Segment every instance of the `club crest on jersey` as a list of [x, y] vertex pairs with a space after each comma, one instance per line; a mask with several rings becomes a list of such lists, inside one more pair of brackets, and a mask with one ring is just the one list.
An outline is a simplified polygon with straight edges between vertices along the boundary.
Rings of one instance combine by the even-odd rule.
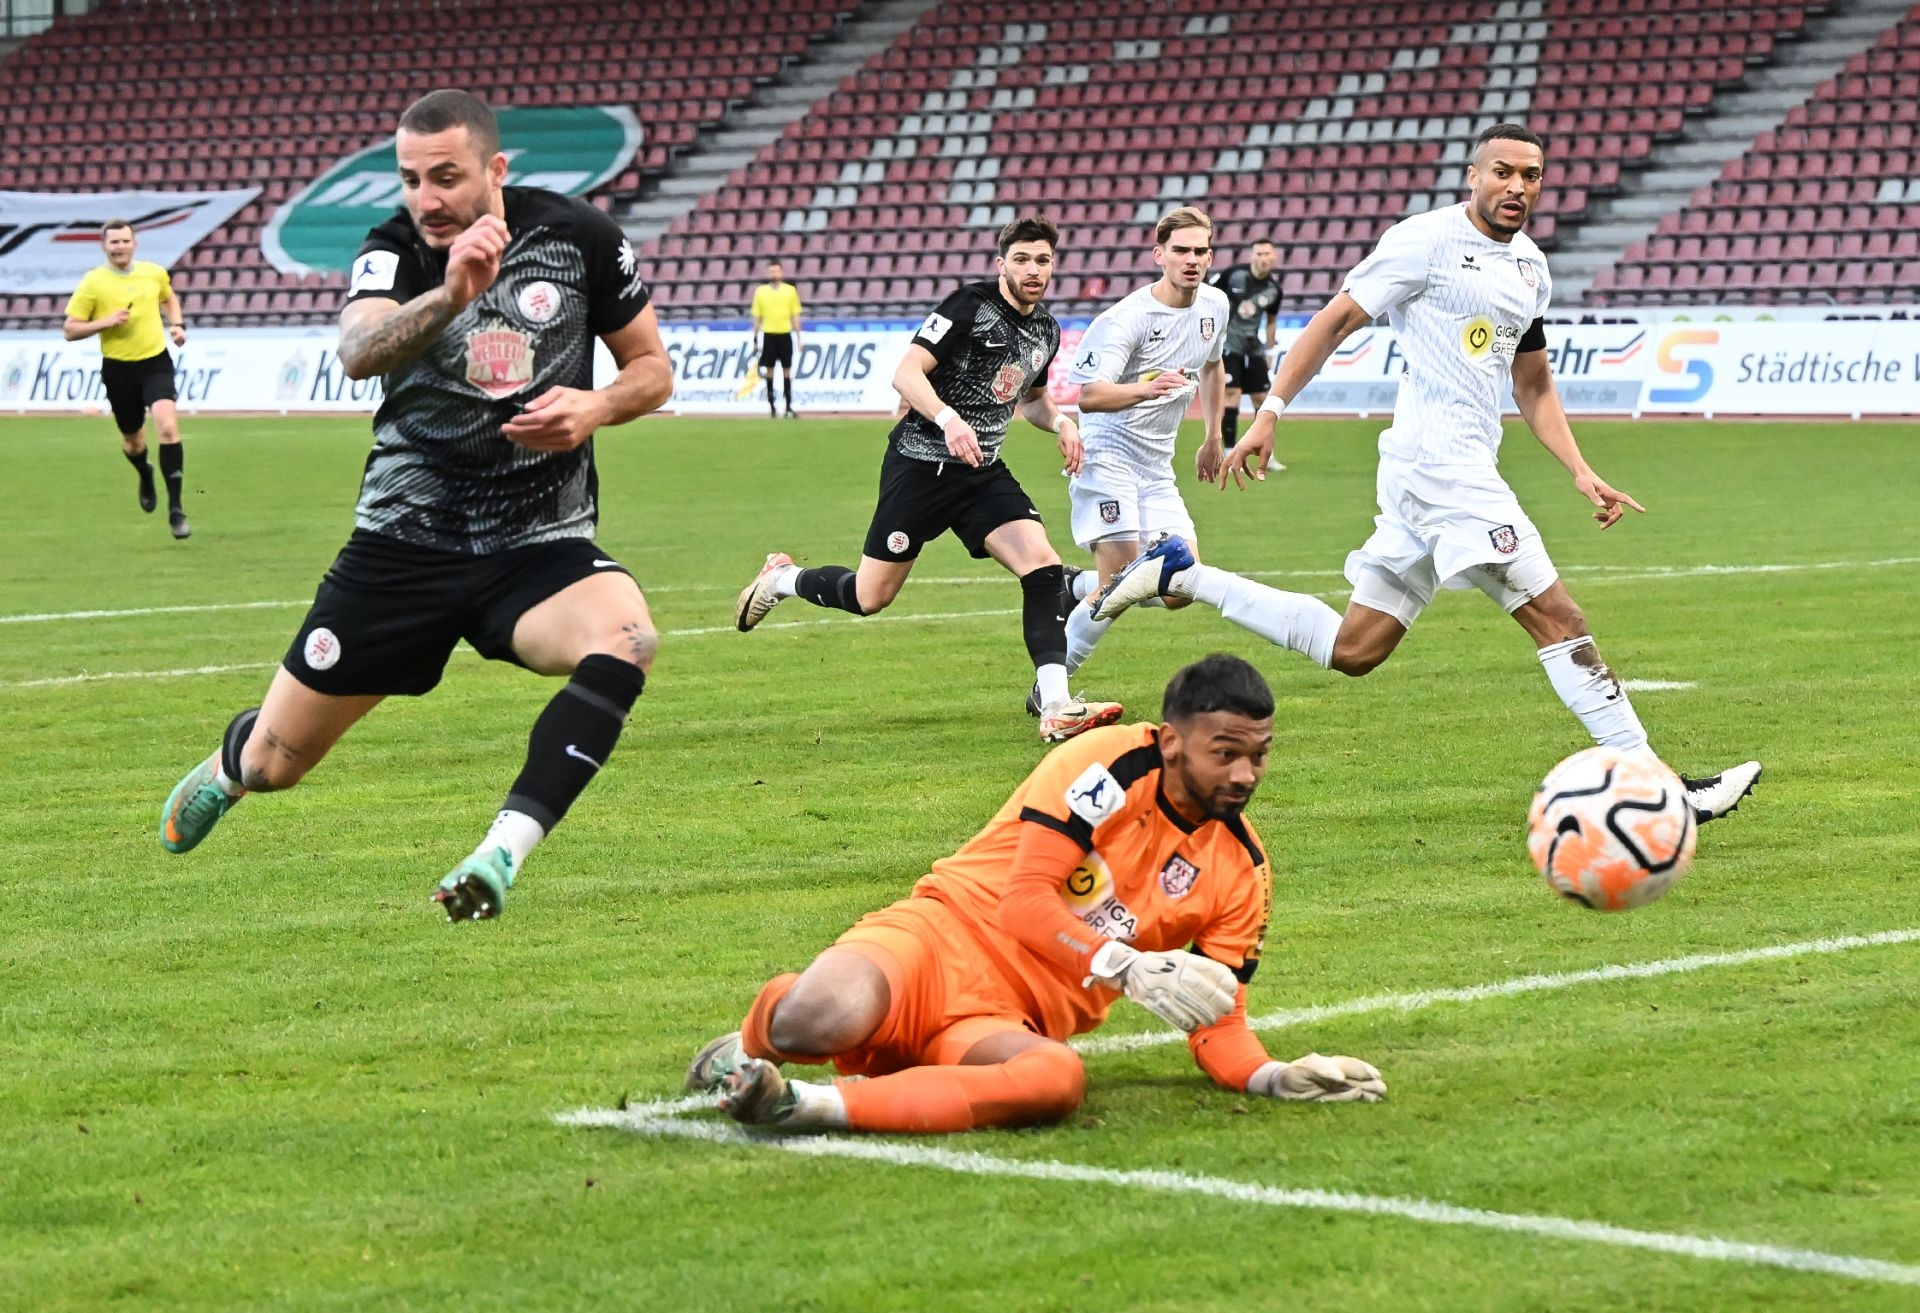
[[1013, 401], [1023, 389], [1029, 372], [1026, 368], [1016, 363], [1007, 363], [1000, 368], [991, 386], [991, 393], [996, 401], [1003, 404]]
[[897, 555], [906, 552], [912, 542], [905, 532], [897, 530], [889, 533], [886, 542], [888, 551]]
[[1503, 525], [1489, 531], [1489, 536], [1494, 549], [1504, 555], [1513, 555], [1518, 551], [1519, 540], [1515, 529], [1510, 525]]
[[1116, 500], [1102, 500], [1098, 507], [1100, 517], [1103, 523], [1111, 525], [1117, 523], [1120, 515], [1120, 503]]
[[527, 334], [498, 324], [471, 332], [467, 337], [467, 381], [489, 395], [497, 398], [509, 396], [525, 387], [532, 380], [534, 357], [532, 338]]
[[1031, 350], [1030, 355], [1033, 370], [1037, 372], [1046, 364], [1045, 354], [1036, 346]]
[[560, 291], [551, 282], [540, 280], [522, 287], [516, 297], [518, 307], [522, 315], [531, 323], [542, 324], [549, 322], [558, 314], [561, 307]]
[[1199, 321], [1199, 331], [1203, 342], [1210, 342], [1215, 334], [1216, 328], [1216, 320], [1211, 317], [1202, 317]]
[[1537, 285], [1537, 277], [1531, 264], [1522, 260], [1518, 265], [1520, 277], [1529, 289], [1535, 289]]
[[1186, 896], [1192, 889], [1200, 873], [1199, 868], [1181, 856], [1177, 854], [1171, 856], [1159, 874], [1159, 884], [1169, 898], [1177, 899]]

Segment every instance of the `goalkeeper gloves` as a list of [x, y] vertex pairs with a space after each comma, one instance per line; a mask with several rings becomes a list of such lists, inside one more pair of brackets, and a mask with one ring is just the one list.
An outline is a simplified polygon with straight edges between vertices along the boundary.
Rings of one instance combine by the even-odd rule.
[[1202, 955], [1190, 952], [1141, 952], [1117, 941], [1109, 941], [1094, 954], [1089, 966], [1090, 978], [1124, 993], [1130, 999], [1187, 1033], [1220, 1020], [1235, 1008], [1238, 983], [1231, 969]]
[[1376, 1102], [1385, 1096], [1386, 1086], [1378, 1070], [1364, 1061], [1344, 1056], [1329, 1057], [1311, 1053], [1290, 1063], [1270, 1061], [1257, 1070], [1246, 1086], [1248, 1093], [1265, 1097], [1298, 1101], [1342, 1102], [1355, 1101]]

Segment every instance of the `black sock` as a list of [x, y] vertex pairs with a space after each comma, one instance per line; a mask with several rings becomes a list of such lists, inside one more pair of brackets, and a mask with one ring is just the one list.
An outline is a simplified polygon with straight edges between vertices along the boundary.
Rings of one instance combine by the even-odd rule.
[[793, 409], [793, 382], [790, 372], [783, 372], [783, 384], [786, 410], [791, 413]]
[[170, 510], [180, 510], [183, 485], [183, 445], [178, 443], [159, 445], [159, 467], [166, 484]]
[[770, 417], [778, 418], [778, 414], [775, 396], [773, 372], [770, 367], [762, 370], [766, 386], [766, 393]]
[[1222, 419], [1222, 430], [1224, 447], [1230, 449], [1234, 446], [1237, 440], [1237, 433], [1239, 418], [1237, 406], [1225, 409]]
[[254, 707], [243, 711], [234, 717], [224, 733], [220, 753], [222, 770], [228, 780], [236, 784], [244, 784], [241, 761], [243, 749], [257, 720], [260, 708]]
[[568, 682], [550, 701], [537, 718], [530, 733], [527, 759], [501, 807], [525, 813], [550, 833], [608, 758], [618, 741], [628, 714], [645, 686], [644, 672], [635, 664], [610, 655], [593, 654], [580, 661]]
[[843, 566], [831, 565], [800, 570], [796, 580], [796, 595], [814, 605], [828, 609], [840, 609], [858, 616], [866, 615], [858, 602], [855, 572]]
[[132, 466], [145, 478], [151, 478], [153, 469], [147, 453], [144, 449], [138, 454], [127, 452], [123, 447], [123, 455]]
[[1067, 649], [1065, 608], [1063, 602], [1065, 575], [1063, 565], [1053, 564], [1019, 577], [1023, 595], [1022, 622], [1026, 645], [1035, 667], [1065, 663]]

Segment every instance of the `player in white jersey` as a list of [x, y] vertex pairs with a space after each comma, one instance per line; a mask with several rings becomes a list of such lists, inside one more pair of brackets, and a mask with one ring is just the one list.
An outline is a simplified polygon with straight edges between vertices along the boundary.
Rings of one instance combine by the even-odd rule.
[[[1353, 591], [1344, 617], [1313, 597], [1276, 590], [1196, 562], [1178, 538], [1168, 537], [1128, 566], [1095, 600], [1095, 615], [1105, 618], [1155, 595], [1185, 597], [1215, 605], [1229, 619], [1342, 674], [1363, 676], [1388, 658], [1439, 587], [1477, 587], [1502, 606], [1532, 638], [1553, 689], [1599, 743], [1630, 750], [1648, 750], [1648, 737], [1620, 681], [1601, 658], [1581, 612], [1561, 582], [1534, 526], [1496, 469], [1504, 394], [1510, 384], [1521, 418], [1568, 472], [1604, 530], [1641, 505], [1600, 478], [1583, 458], [1554, 388], [1543, 323], [1551, 286], [1542, 252], [1522, 230], [1538, 199], [1545, 162], [1540, 139], [1519, 125], [1500, 123], [1481, 133], [1468, 173], [1469, 201], [1394, 224], [1296, 340], [1246, 438], [1224, 459], [1218, 481], [1263, 479], [1278, 417], [1351, 333], [1386, 314], [1406, 358], [1392, 426], [1380, 436], [1375, 532], [1345, 563]], [[1730, 812], [1760, 776], [1761, 763], [1750, 761], [1707, 778], [1686, 780], [1690, 800], [1702, 823]]]
[[[1206, 433], [1197, 458], [1198, 477], [1209, 484], [1219, 475], [1224, 456], [1221, 425], [1226, 383], [1222, 359], [1229, 309], [1227, 294], [1205, 282], [1212, 255], [1212, 221], [1203, 211], [1185, 205], [1166, 214], [1156, 225], [1153, 258], [1163, 275], [1098, 315], [1075, 350], [1069, 380], [1080, 385], [1081, 434], [1086, 457], [1070, 485], [1072, 537], [1095, 558], [1099, 586], [1107, 583], [1158, 534], [1178, 535], [1192, 545], [1195, 530], [1173, 474], [1177, 429], [1197, 391]], [[1067, 620], [1069, 673], [1085, 662], [1110, 622], [1093, 619], [1090, 600], [1080, 600]], [[1093, 592], [1095, 580], [1078, 574], [1075, 591]], [[1166, 605], [1185, 606], [1184, 599], [1172, 598]]]

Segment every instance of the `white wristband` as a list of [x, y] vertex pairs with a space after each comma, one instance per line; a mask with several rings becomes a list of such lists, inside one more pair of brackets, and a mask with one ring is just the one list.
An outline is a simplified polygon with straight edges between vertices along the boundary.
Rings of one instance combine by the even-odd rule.
[[1058, 435], [1067, 423], [1072, 422], [1072, 417], [1064, 412], [1058, 412], [1052, 426], [1052, 432]]
[[952, 406], [946, 406], [933, 417], [935, 424], [943, 430], [957, 417], [957, 413]]
[[1288, 404], [1276, 394], [1270, 394], [1258, 409], [1262, 413], [1270, 413], [1277, 419], [1283, 415]]

